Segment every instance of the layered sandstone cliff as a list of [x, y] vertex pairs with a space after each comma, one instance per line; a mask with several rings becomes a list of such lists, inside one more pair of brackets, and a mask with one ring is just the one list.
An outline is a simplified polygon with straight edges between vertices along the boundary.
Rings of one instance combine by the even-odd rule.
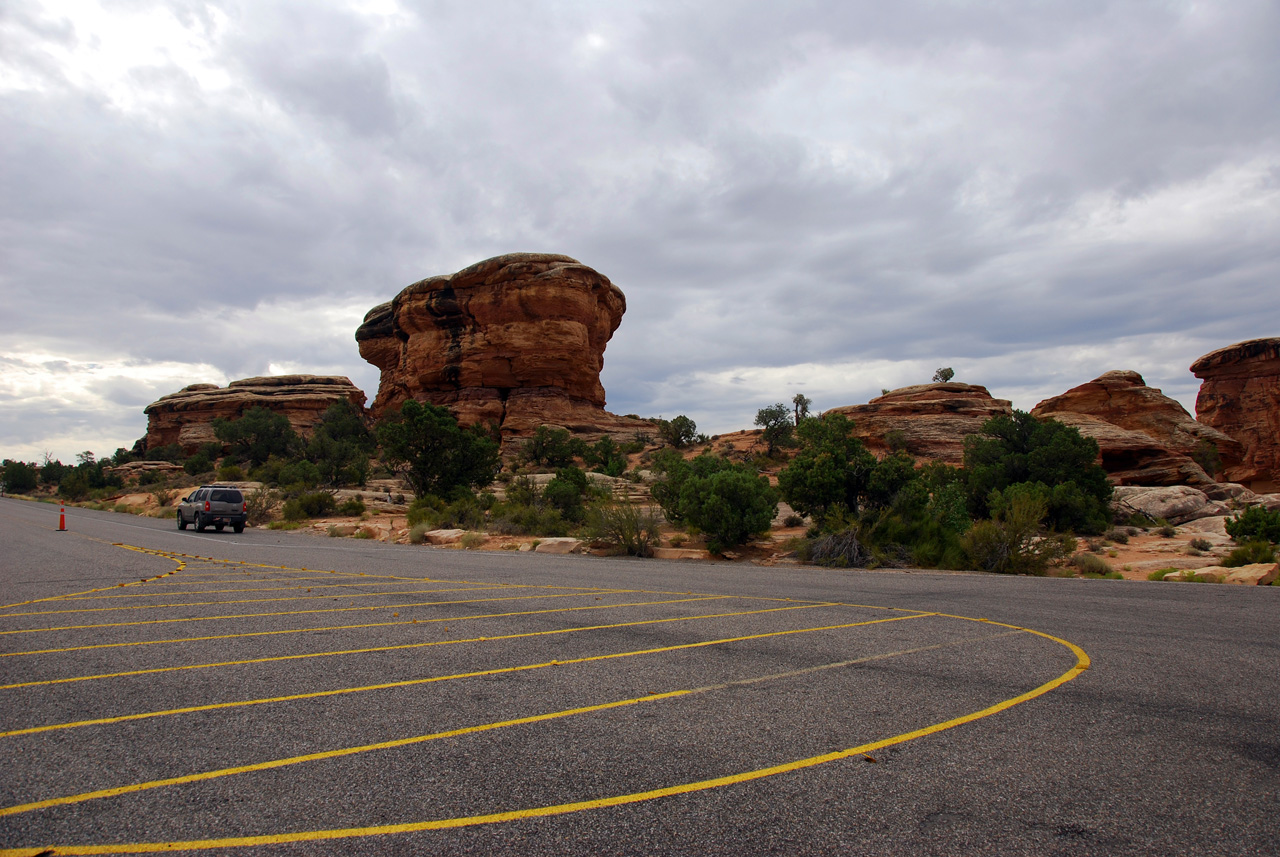
[[1189, 368], [1203, 382], [1196, 403], [1197, 419], [1237, 439], [1243, 446], [1243, 460], [1225, 470], [1224, 476], [1231, 481], [1243, 483], [1260, 492], [1280, 490], [1280, 336], [1246, 341], [1210, 352], [1199, 359]]
[[1116, 484], [1157, 486], [1174, 485], [1210, 486], [1214, 483], [1212, 478], [1193, 457], [1214, 450], [1223, 468], [1238, 466], [1244, 454], [1242, 445], [1227, 434], [1193, 419], [1179, 403], [1163, 394], [1159, 389], [1148, 387], [1138, 372], [1115, 370], [1040, 403], [1030, 413], [1041, 419], [1050, 417], [1074, 426], [1084, 435], [1098, 441], [1101, 453], [1101, 463]]
[[148, 418], [146, 445], [149, 450], [177, 442], [188, 454], [196, 451], [202, 444], [216, 441], [212, 426], [213, 420], [219, 417], [234, 421], [250, 408], [261, 407], [286, 416], [294, 430], [304, 435], [309, 434], [329, 407], [344, 399], [362, 410], [366, 397], [348, 378], [339, 376], [284, 375], [235, 380], [224, 388], [211, 384], [192, 384], [175, 393], [165, 396], [143, 409]]
[[607, 413], [600, 377], [605, 346], [620, 323], [626, 307], [624, 295], [607, 277], [567, 256], [518, 252], [489, 259], [452, 274], [427, 278], [405, 288], [394, 299], [371, 310], [355, 334], [362, 357], [382, 370], [379, 388], [370, 410], [376, 418], [412, 399], [449, 407], [464, 424], [491, 423], [500, 427], [504, 437], [526, 436], [545, 424], [585, 433], [635, 431], [642, 423]]
[[978, 433], [986, 420], [994, 416], [1013, 414], [1010, 401], [993, 398], [985, 387], [955, 382], [909, 386], [891, 391], [865, 404], [832, 408], [829, 412], [841, 413], [855, 422], [854, 432], [873, 452], [882, 453], [889, 451], [889, 441], [885, 439], [892, 432], [900, 432], [909, 452], [918, 457], [958, 465], [963, 463], [964, 436]]

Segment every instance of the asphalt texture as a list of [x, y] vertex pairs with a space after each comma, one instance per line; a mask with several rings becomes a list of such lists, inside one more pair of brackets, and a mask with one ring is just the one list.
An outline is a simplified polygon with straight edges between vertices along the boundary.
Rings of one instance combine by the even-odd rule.
[[58, 507], [3, 499], [0, 513], [0, 854], [178, 853], [295, 855], [526, 854], [946, 854], [1280, 854], [1280, 588], [821, 569], [432, 549], [268, 531], [180, 533], [172, 522], [69, 508], [67, 532], [57, 532]]

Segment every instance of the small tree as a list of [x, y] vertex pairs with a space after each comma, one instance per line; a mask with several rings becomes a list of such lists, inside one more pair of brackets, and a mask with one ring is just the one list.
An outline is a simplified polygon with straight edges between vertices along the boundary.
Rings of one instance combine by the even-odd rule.
[[653, 467], [666, 478], [652, 486], [653, 497], [660, 503], [667, 518], [673, 522], [686, 522], [709, 535], [709, 548], [715, 551], [741, 543], [750, 535], [767, 529], [776, 512], [777, 494], [765, 479], [746, 467], [706, 452], [687, 462], [676, 452], [668, 450], [666, 455], [659, 456]]
[[263, 464], [272, 454], [287, 458], [300, 446], [300, 442], [287, 417], [262, 407], [253, 407], [244, 412], [239, 419], [232, 421], [216, 417], [211, 425], [218, 440], [228, 445], [233, 455], [255, 466]]
[[627, 470], [627, 459], [621, 448], [616, 444], [610, 436], [606, 435], [599, 440], [596, 444], [588, 448], [584, 456], [585, 463], [596, 471], [612, 477], [619, 477]]
[[955, 374], [952, 368], [948, 367], [937, 369], [934, 374], [932, 380], [935, 383], [945, 383], [951, 381]]
[[792, 403], [794, 407], [794, 417], [795, 425], [798, 427], [801, 421], [809, 416], [810, 407], [812, 403], [810, 398], [801, 393], [797, 393], [792, 399]]
[[676, 448], [683, 448], [692, 443], [697, 435], [696, 423], [690, 418], [684, 415], [680, 415], [670, 420], [660, 420], [658, 427], [659, 436], [665, 443]]
[[37, 472], [34, 466], [20, 461], [6, 459], [3, 463], [3, 474], [0, 478], [3, 482], [6, 491], [13, 493], [28, 493], [35, 490], [38, 484]]
[[389, 415], [376, 429], [386, 461], [408, 481], [418, 495], [448, 496], [453, 489], [460, 487], [478, 487], [489, 484], [497, 474], [501, 464], [498, 444], [476, 427], [462, 429], [452, 414], [444, 408], [411, 400]]
[[779, 403], [760, 409], [757, 413], [754, 424], [762, 428], [762, 438], [767, 446], [767, 454], [771, 456], [780, 448], [792, 445], [793, 434], [796, 427], [792, 420], [792, 410], [785, 403]]
[[573, 464], [574, 459], [585, 452], [584, 443], [579, 439], [573, 437], [568, 430], [541, 425], [525, 443], [521, 449], [521, 458], [532, 464], [549, 467], [563, 467]]
[[821, 518], [834, 505], [841, 504], [850, 511], [856, 512], [866, 491], [876, 462], [860, 440], [852, 435], [853, 423], [842, 414], [828, 413], [821, 417], [803, 420], [798, 429], [801, 449], [787, 467], [778, 473], [778, 482], [783, 498], [801, 514]]

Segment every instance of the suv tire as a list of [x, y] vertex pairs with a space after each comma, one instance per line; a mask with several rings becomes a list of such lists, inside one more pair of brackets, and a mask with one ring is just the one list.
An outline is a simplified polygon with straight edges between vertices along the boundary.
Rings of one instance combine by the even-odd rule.
[[200, 514], [197, 512], [194, 523], [196, 531], [202, 533], [206, 531], [206, 526], [202, 519]]
[[178, 510], [177, 515], [177, 529], [184, 531], [188, 528], [188, 524], [185, 520], [182, 515], [181, 510]]
[[233, 529], [236, 534], [243, 533], [245, 526], [244, 524], [233, 524]]

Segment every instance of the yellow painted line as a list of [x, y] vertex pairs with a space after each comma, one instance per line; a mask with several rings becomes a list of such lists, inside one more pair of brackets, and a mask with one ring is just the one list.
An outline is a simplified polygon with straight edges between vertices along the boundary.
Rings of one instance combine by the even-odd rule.
[[198, 712], [286, 702], [421, 685], [442, 681], [512, 673], [565, 665], [603, 661], [652, 654], [657, 654], [760, 639], [843, 629], [929, 617], [937, 614], [922, 613], [918, 614], [834, 625], [770, 632], [660, 647], [492, 669], [371, 685], [289, 695], [195, 706], [19, 729], [0, 733], [0, 738], [91, 726], [103, 725]]
[[[198, 596], [216, 594], [262, 592], [290, 592], [305, 589], [324, 589], [389, 586], [418, 584], [422, 581], [402, 581], [393, 583], [383, 582], [356, 583], [352, 582], [317, 584], [307, 586], [303, 583], [287, 586], [259, 587], [247, 587], [227, 589], [180, 591], [157, 591], [103, 595], [93, 595], [85, 597], [63, 597], [67, 601], [93, 601], [109, 599], [137, 599], [194, 595]], [[160, 585], [169, 586], [198, 585], [198, 582], [184, 580], [164, 581]], [[281, 583], [279, 579], [261, 581], [269, 583]], [[400, 594], [395, 590], [388, 590], [386, 594]], [[231, 581], [237, 583], [242, 583], [247, 581]]]
[[463, 736], [513, 726], [531, 724], [634, 705], [795, 678], [820, 672], [913, 654], [955, 647], [1020, 634], [1020, 630], [878, 654], [779, 673], [686, 689], [681, 689], [519, 718], [363, 745], [317, 752], [279, 759], [100, 790], [13, 806], [0, 809], [0, 817], [171, 786], [200, 782], [251, 772], [275, 769], [305, 763], [409, 746], [430, 741]]
[[181, 643], [326, 631], [359, 629], [445, 622], [458, 622], [477, 619], [501, 618], [592, 610], [671, 604], [738, 598], [740, 596], [726, 596], [705, 595], [678, 599], [630, 602], [572, 607], [559, 607], [546, 609], [430, 618], [426, 619], [293, 629], [156, 640], [151, 640], [89, 645], [8, 653], [0, 653], [0, 658], [59, 653], [98, 649]]
[[218, 605], [267, 603], [339, 598], [345, 600], [370, 598], [374, 597], [481, 591], [496, 588], [491, 586], [472, 586], [474, 587], [418, 590], [389, 593], [381, 592], [365, 592], [336, 595], [325, 593], [287, 597], [277, 597], [257, 599], [234, 599], [203, 601], [83, 608], [64, 610], [0, 614], [0, 618], [31, 616], [146, 610]]
[[[137, 621], [9, 630], [0, 632], [0, 636], [7, 635], [150, 625], [300, 615], [379, 610], [398, 610], [411, 607], [449, 605], [483, 602], [494, 602], [565, 597], [584, 597], [594, 592], [565, 592], [540, 595], [524, 595], [460, 600], [412, 602], [404, 604], [353, 606], [325, 609], [269, 612]], [[606, 594], [635, 594], [645, 592], [641, 590], [600, 590]], [[330, 596], [336, 600], [341, 600], [342, 596]]]
[[[396, 824], [186, 841], [77, 846], [55, 846], [51, 849], [58, 855], [87, 855], [121, 853], [153, 853], [167, 851], [238, 847], [259, 847], [299, 842], [323, 841], [464, 827], [546, 817], [624, 805], [745, 783], [857, 756], [941, 732], [988, 717], [1045, 694], [1076, 678], [1090, 667], [1089, 656], [1076, 645], [1048, 634], [1001, 623], [990, 623], [1031, 633], [1064, 645], [1076, 655], [1076, 664], [1059, 676], [1025, 693], [980, 710], [936, 724], [846, 749], [740, 773], [633, 793], [553, 805], [462, 817]], [[34, 849], [0, 850], [0, 857], [30, 857], [41, 852]]]
[[141, 579], [134, 581], [116, 584], [110, 587], [99, 588], [63, 595], [53, 596], [5, 605], [0, 605], [0, 610], [59, 600], [101, 592], [113, 591], [124, 587], [135, 586], [156, 581], [174, 574], [182, 568], [180, 567], [165, 573], [149, 578]]
[[394, 651], [478, 642], [489, 642], [566, 634], [585, 631], [605, 630], [629, 627], [742, 616], [827, 606], [822, 604], [804, 604], [794, 606], [693, 616], [638, 620], [628, 622], [564, 628], [542, 631], [451, 640], [440, 640], [343, 650], [264, 657], [231, 661], [143, 669], [104, 674], [97, 674], [0, 685], [0, 691], [39, 686], [46, 686], [97, 680], [203, 669], [270, 663], [326, 657]]

